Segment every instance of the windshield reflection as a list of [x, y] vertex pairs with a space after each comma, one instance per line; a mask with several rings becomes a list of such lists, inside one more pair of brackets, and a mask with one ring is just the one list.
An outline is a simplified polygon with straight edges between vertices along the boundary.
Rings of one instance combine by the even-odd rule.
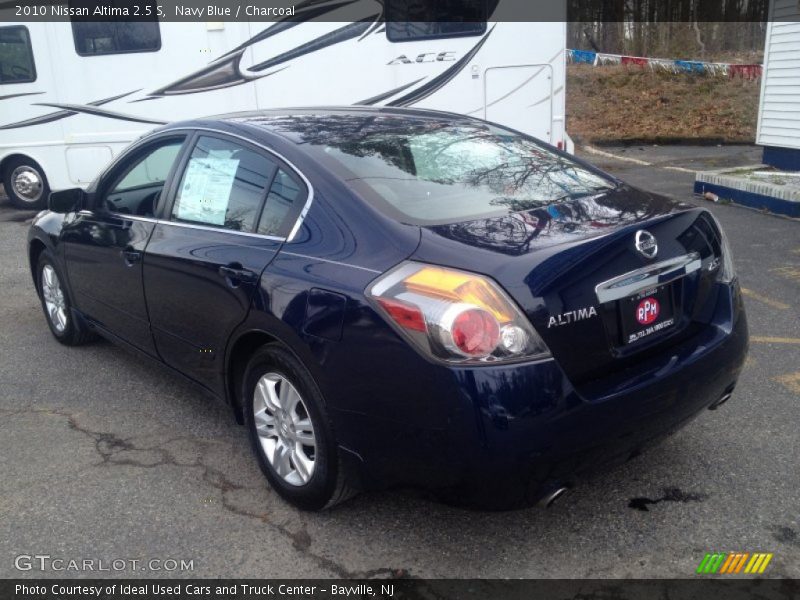
[[568, 242], [577, 238], [600, 234], [606, 229], [646, 220], [673, 208], [677, 203], [671, 204], [667, 209], [663, 199], [639, 193], [608, 194], [604, 192], [582, 198], [566, 200], [528, 211], [517, 212], [498, 218], [488, 218], [431, 227], [436, 233], [468, 244], [512, 255], [522, 255], [540, 246]]

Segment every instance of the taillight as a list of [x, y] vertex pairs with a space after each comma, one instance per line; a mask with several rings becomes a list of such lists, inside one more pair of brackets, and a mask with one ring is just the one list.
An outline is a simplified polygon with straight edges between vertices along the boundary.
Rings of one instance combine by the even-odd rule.
[[442, 267], [411, 262], [405, 262], [376, 280], [366, 292], [373, 299], [389, 321], [426, 355], [452, 363], [492, 363], [512, 360], [549, 358], [549, 350], [523, 314], [501, 288], [491, 280], [479, 275]]
[[485, 310], [468, 305], [455, 305], [454, 316], [447, 330], [447, 334], [443, 336], [443, 340], [456, 353], [471, 357], [483, 357], [491, 353], [497, 346], [500, 340], [500, 328], [498, 322], [492, 314]]
[[712, 214], [711, 216], [714, 221], [719, 234], [721, 259], [721, 267], [717, 276], [718, 281], [725, 283], [730, 283], [736, 276], [731, 247], [726, 234], [719, 220]]

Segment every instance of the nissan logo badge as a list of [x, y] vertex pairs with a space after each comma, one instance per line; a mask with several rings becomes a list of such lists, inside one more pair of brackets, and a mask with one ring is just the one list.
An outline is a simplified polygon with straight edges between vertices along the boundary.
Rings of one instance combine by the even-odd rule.
[[653, 259], [656, 255], [658, 250], [657, 240], [651, 233], [645, 230], [638, 230], [635, 235], [635, 246], [638, 252], [647, 258]]

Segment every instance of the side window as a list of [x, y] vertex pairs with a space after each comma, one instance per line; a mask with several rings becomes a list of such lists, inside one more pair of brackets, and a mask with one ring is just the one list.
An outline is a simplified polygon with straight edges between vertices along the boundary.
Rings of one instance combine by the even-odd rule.
[[296, 208], [304, 195], [304, 191], [294, 178], [282, 169], [278, 169], [268, 195], [267, 200], [258, 225], [258, 233], [275, 236], [286, 235], [287, 231], [287, 219], [297, 214]]
[[152, 216], [165, 183], [180, 151], [185, 138], [173, 138], [148, 147], [143, 154], [137, 153], [137, 156], [125, 165], [121, 166], [122, 172], [116, 182], [104, 196], [103, 207], [112, 212], [142, 216]]
[[175, 220], [222, 227], [233, 230], [253, 232], [261, 209], [266, 191], [278, 166], [263, 155], [246, 147], [225, 139], [202, 136], [198, 140], [185, 168], [170, 217]]
[[176, 158], [182, 144], [182, 140], [172, 142], [159, 147], [148, 154], [130, 170], [126, 174], [115, 187], [115, 191], [125, 191], [139, 187], [157, 185], [162, 187]]
[[482, 35], [486, 31], [487, 9], [487, 0], [445, 0], [434, 2], [410, 2], [406, 0], [385, 0], [386, 34], [390, 42], [405, 42], [432, 39]]
[[32, 82], [36, 80], [36, 72], [29, 32], [25, 26], [0, 27], [0, 84], [7, 84]]
[[88, 56], [137, 52], [151, 52], [160, 50], [161, 44], [159, 25], [157, 21], [76, 22], [72, 21], [72, 27], [75, 49], [80, 56]]

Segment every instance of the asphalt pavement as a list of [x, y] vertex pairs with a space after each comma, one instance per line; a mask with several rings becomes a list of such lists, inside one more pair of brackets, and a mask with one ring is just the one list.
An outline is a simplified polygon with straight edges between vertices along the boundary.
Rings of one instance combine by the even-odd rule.
[[[251, 453], [244, 429], [233, 423], [229, 410], [163, 370], [111, 344], [101, 341], [81, 348], [64, 348], [51, 337], [34, 291], [25, 254], [25, 236], [31, 214], [16, 211], [0, 199], [0, 528], [0, 577], [120, 576], [265, 577], [636, 577], [692, 577], [706, 551], [771, 552], [775, 554], [765, 576], [800, 577], [800, 519], [797, 494], [800, 487], [800, 316], [800, 222], [691, 197], [693, 170], [760, 162], [757, 148], [628, 147], [580, 154], [637, 186], [702, 204], [719, 217], [730, 237], [745, 296], [752, 340], [748, 362], [732, 400], [715, 412], [706, 412], [657, 448], [574, 489], [551, 508], [498, 513], [476, 512], [440, 504], [410, 490], [364, 494], [329, 512], [310, 514], [291, 509], [270, 490]], [[95, 570], [17, 570], [31, 562], [18, 556], [49, 555], [51, 559], [94, 560]], [[142, 561], [119, 571], [97, 571], [101, 561]]]

